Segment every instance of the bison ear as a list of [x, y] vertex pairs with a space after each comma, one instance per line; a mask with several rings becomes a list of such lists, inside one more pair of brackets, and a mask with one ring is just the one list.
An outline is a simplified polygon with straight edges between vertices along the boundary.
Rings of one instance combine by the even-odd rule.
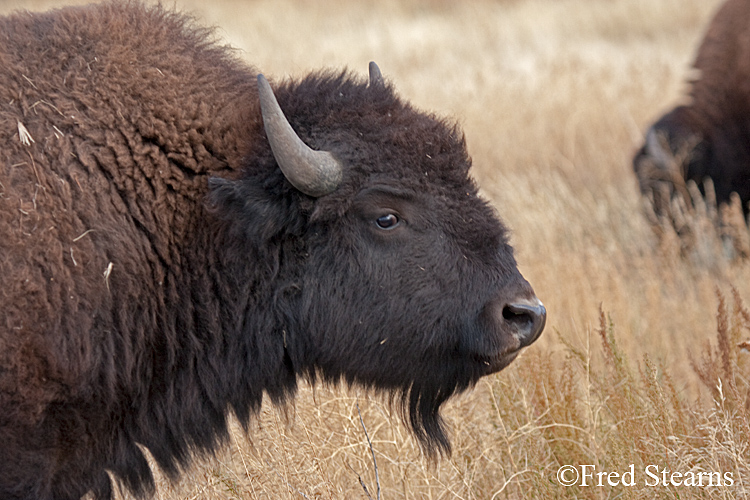
[[253, 241], [261, 243], [284, 234], [299, 232], [304, 225], [304, 211], [299, 205], [299, 197], [286, 197], [263, 188], [258, 183], [243, 179], [231, 180], [212, 176], [208, 182], [209, 193], [207, 200], [208, 210], [227, 224], [232, 234], [244, 236]]

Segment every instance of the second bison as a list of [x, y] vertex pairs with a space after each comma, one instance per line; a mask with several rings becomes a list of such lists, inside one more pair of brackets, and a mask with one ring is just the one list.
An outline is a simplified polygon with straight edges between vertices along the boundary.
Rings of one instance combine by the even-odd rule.
[[22, 12], [0, 19], [0, 451], [0, 499], [76, 499], [90, 491], [99, 500], [112, 497], [111, 474], [137, 495], [153, 492], [153, 479], [142, 449], [147, 448], [163, 471], [174, 478], [196, 452], [212, 452], [228, 438], [227, 417], [234, 413], [243, 424], [259, 410], [264, 394], [279, 405], [294, 396], [298, 377], [353, 383], [391, 393], [428, 454], [450, 449], [438, 410], [450, 396], [471, 386], [481, 377], [501, 370], [542, 333], [546, 311], [517, 269], [505, 227], [476, 190], [462, 133], [453, 123], [415, 109], [398, 97], [373, 64], [369, 80], [344, 73], [323, 72], [271, 86], [191, 20], [173, 11], [132, 2], [113, 2], [36, 14]]
[[731, 193], [737, 192], [747, 215], [747, 205], [750, 200], [750, 0], [727, 0], [711, 21], [697, 54], [694, 65], [699, 74], [690, 87], [690, 104], [677, 107], [660, 118], [648, 131], [644, 145], [634, 158], [634, 165], [643, 193], [653, 197], [656, 214], [669, 214], [673, 196], [682, 196], [688, 206], [692, 202], [684, 183], [691, 180], [700, 185], [706, 177], [711, 179], [715, 190], [716, 200], [720, 203], [729, 201]]

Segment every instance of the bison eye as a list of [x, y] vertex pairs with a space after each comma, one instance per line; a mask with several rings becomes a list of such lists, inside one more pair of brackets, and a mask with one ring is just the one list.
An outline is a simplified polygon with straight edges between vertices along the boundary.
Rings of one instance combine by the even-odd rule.
[[387, 214], [380, 217], [375, 221], [378, 227], [385, 230], [389, 230], [393, 229], [399, 225], [400, 221], [399, 217], [391, 213], [392, 214]]

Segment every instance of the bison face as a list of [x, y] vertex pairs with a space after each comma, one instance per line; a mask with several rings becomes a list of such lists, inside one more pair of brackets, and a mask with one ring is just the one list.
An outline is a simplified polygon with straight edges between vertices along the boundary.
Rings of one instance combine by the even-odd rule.
[[292, 358], [300, 365], [331, 380], [342, 378], [365, 386], [401, 392], [401, 402], [417, 435], [430, 446], [448, 447], [438, 419], [438, 407], [451, 395], [468, 387], [482, 376], [505, 368], [516, 356], [520, 349], [536, 341], [545, 323], [545, 310], [518, 271], [503, 228], [488, 206], [479, 199], [468, 181], [443, 195], [376, 182], [358, 191], [346, 213], [337, 220], [313, 225], [301, 285], [298, 353]]
[[[231, 208], [233, 226], [243, 231], [255, 255], [271, 260], [259, 264], [273, 270], [278, 331], [283, 332], [285, 357], [294, 372], [333, 381], [341, 380], [391, 393], [429, 454], [450, 448], [437, 410], [445, 400], [475, 383], [482, 376], [501, 370], [541, 335], [547, 312], [518, 271], [505, 227], [479, 193], [469, 174], [470, 163], [463, 138], [455, 126], [403, 104], [381, 80], [367, 85], [341, 75], [329, 77], [318, 76], [276, 90], [279, 102], [304, 141], [318, 151], [299, 153], [304, 159], [290, 160], [278, 151], [279, 145], [297, 143], [297, 138], [269, 138], [274, 161], [270, 170], [249, 164], [245, 179], [214, 182], [213, 201]], [[324, 178], [339, 178], [334, 187], [312, 193], [297, 184], [309, 173], [288, 174], [289, 162], [319, 162], [311, 170], [325, 170]], [[330, 167], [340, 172], [330, 176]]]
[[381, 387], [396, 387], [445, 377], [446, 391], [465, 387], [484, 375], [500, 370], [514, 359], [519, 350], [537, 339], [544, 325], [545, 310], [518, 271], [503, 227], [489, 207], [477, 197], [473, 187], [469, 182], [457, 187], [452, 196], [376, 183], [359, 190], [343, 218], [316, 227], [311, 241], [302, 291], [304, 322], [310, 334], [306, 353], [314, 353], [314, 364], [331, 376], [341, 376]]

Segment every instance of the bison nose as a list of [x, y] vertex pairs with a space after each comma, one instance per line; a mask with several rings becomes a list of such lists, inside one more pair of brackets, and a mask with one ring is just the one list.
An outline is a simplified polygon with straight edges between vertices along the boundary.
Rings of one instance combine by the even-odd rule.
[[502, 311], [503, 318], [508, 324], [512, 326], [520, 343], [520, 347], [524, 347], [528, 346], [537, 340], [544, 328], [546, 321], [546, 307], [536, 298], [533, 300], [525, 300], [505, 305]]

